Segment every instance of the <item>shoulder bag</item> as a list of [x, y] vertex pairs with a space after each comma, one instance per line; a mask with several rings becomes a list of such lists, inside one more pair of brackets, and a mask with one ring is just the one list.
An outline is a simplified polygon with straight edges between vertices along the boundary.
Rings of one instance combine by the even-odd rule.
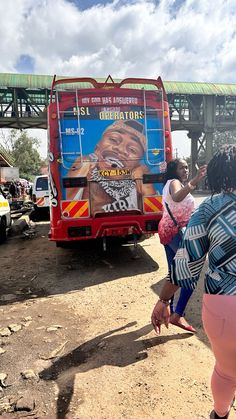
[[177, 222], [169, 207], [169, 206], [165, 201], [165, 205], [170, 217], [171, 217], [172, 220], [174, 224], [178, 229], [178, 232], [181, 237], [182, 238], [183, 238], [186, 227], [180, 227]]

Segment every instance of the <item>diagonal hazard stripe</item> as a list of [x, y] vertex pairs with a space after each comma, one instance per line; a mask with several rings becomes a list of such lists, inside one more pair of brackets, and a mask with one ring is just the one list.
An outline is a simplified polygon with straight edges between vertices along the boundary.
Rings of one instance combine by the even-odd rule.
[[74, 200], [74, 205], [72, 209], [71, 207], [70, 214], [69, 212], [71, 218], [74, 218], [76, 213], [79, 211], [83, 204], [84, 203], [80, 201], [76, 202]]
[[144, 204], [145, 212], [158, 212], [162, 211], [162, 207], [161, 198], [153, 197], [145, 197]]
[[84, 202], [83, 206], [72, 216], [76, 218], [78, 218], [82, 216], [80, 215], [87, 216], [88, 214], [88, 202], [86, 202], [88, 201]]
[[[61, 208], [63, 209], [63, 212], [68, 212], [69, 213], [76, 203], [75, 201], [73, 201], [69, 202], [69, 203], [65, 208]], [[65, 204], [64, 202], [63, 204]]]
[[44, 198], [39, 198], [40, 199], [37, 199], [36, 203], [39, 207], [40, 206], [44, 204]]
[[145, 202], [145, 205], [149, 207], [154, 212], [158, 209], [157, 206], [155, 206], [148, 198]]
[[62, 212], [63, 214], [67, 214], [66, 216], [70, 218], [74, 218], [85, 217], [89, 216], [89, 212], [88, 210], [89, 206], [88, 204], [88, 200], [83, 200], [79, 201], [66, 201], [62, 202]]

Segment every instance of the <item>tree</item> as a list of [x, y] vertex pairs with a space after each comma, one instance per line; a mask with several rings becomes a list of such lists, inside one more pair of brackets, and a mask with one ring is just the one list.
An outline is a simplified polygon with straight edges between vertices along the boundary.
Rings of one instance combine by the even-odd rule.
[[37, 149], [39, 146], [39, 139], [32, 137], [30, 137], [26, 131], [20, 131], [12, 129], [7, 137], [4, 136], [4, 145], [8, 152], [10, 153], [14, 160], [16, 167], [19, 167], [20, 177], [31, 181], [34, 176], [39, 174], [40, 170], [40, 167], [44, 165], [45, 161], [41, 159], [40, 155]]
[[219, 131], [215, 131], [214, 133], [213, 146], [213, 150], [214, 152], [221, 146], [225, 144], [236, 144], [236, 131], [234, 130], [232, 131], [225, 131], [223, 132]]

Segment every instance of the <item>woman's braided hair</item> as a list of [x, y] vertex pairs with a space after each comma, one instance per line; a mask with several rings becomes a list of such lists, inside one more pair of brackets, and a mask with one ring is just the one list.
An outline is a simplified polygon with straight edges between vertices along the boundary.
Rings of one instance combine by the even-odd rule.
[[229, 144], [223, 146], [218, 150], [210, 161], [207, 168], [207, 179], [209, 188], [212, 193], [229, 192], [236, 189], [236, 145]]

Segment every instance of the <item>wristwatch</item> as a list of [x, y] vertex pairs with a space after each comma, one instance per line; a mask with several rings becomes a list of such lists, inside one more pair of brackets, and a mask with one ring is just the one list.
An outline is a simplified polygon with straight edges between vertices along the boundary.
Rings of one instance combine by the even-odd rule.
[[169, 300], [159, 299], [159, 302], [161, 302], [167, 306], [169, 306], [169, 305], [171, 302], [171, 300]]

